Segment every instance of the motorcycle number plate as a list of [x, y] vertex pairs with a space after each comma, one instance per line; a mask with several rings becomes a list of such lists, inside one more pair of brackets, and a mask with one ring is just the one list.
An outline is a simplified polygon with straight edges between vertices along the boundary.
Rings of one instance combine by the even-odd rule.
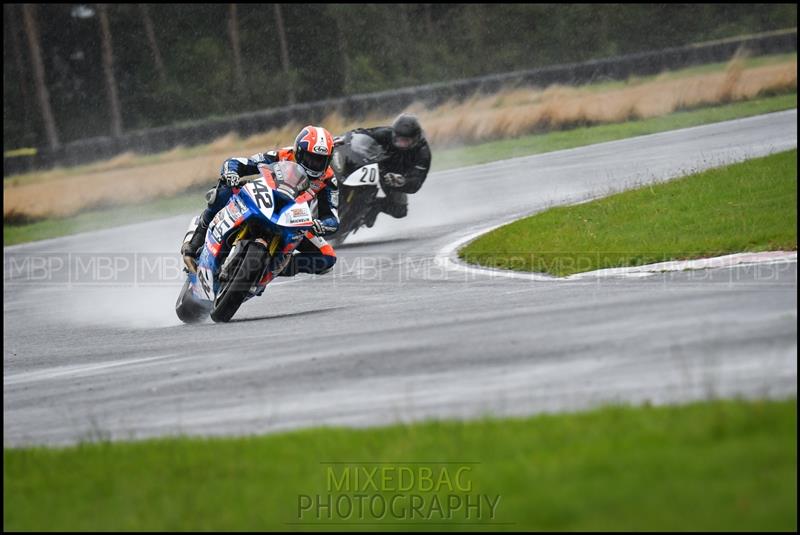
[[256, 204], [263, 215], [268, 219], [272, 217], [274, 209], [274, 202], [272, 190], [266, 183], [263, 178], [259, 178], [252, 181], [244, 186], [244, 189]]
[[353, 187], [366, 186], [377, 186], [379, 177], [379, 167], [377, 163], [373, 163], [357, 169], [346, 178], [342, 184]]

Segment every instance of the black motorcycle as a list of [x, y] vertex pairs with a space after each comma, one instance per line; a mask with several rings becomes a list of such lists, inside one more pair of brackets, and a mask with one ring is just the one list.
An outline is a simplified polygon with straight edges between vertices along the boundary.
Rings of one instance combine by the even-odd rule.
[[341, 245], [350, 234], [354, 233], [361, 227], [374, 221], [377, 200], [385, 197], [378, 165], [386, 156], [382, 147], [371, 137], [365, 134], [349, 132], [337, 141], [332, 160], [332, 165], [339, 187], [339, 230], [328, 239], [334, 247]]

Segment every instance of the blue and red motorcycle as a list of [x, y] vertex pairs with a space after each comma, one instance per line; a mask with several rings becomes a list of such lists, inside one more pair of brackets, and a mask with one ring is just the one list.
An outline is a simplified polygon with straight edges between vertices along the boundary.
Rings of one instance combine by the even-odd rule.
[[[261, 294], [269, 283], [287, 264], [294, 250], [312, 226], [312, 212], [309, 203], [315, 197], [309, 189], [310, 181], [302, 167], [292, 161], [280, 161], [271, 165], [259, 164], [260, 174], [242, 178], [243, 184], [235, 189], [228, 204], [216, 214], [208, 229], [204, 246], [196, 263], [191, 259], [185, 258], [187, 278], [176, 304], [176, 314], [185, 324], [203, 321], [208, 315], [215, 322], [228, 322], [245, 301]], [[190, 239], [199, 220], [195, 216], [183, 241]]]

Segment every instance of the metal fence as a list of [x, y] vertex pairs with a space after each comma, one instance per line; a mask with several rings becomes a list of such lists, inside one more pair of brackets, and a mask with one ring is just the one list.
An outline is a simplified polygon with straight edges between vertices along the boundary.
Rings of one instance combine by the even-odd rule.
[[230, 132], [246, 136], [281, 126], [292, 120], [305, 123], [317, 123], [334, 110], [349, 118], [357, 119], [377, 110], [389, 115], [399, 112], [413, 102], [420, 102], [430, 107], [452, 98], [459, 99], [478, 92], [493, 92], [508, 86], [545, 86], [556, 83], [573, 85], [606, 80], [622, 80], [634, 75], [639, 76], [657, 74], [661, 71], [729, 60], [738, 50], [745, 49], [753, 56], [797, 51], [797, 28], [697, 44], [570, 64], [559, 65], [385, 91], [299, 104], [247, 113], [220, 119], [212, 119], [181, 125], [169, 126], [129, 132], [120, 137], [96, 137], [69, 142], [56, 150], [41, 148], [33, 155], [4, 158], [4, 176], [61, 165], [70, 166], [109, 158], [126, 151], [146, 154], [167, 151], [179, 145], [191, 146], [210, 142]]

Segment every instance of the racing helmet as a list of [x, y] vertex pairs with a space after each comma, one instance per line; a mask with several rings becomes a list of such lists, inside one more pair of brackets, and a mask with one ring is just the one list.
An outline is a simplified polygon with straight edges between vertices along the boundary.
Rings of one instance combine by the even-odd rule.
[[304, 127], [295, 139], [294, 148], [294, 160], [302, 167], [303, 167], [310, 178], [319, 178], [324, 174], [329, 165], [333, 152], [333, 136], [325, 128], [309, 125]]
[[407, 150], [415, 147], [422, 139], [423, 135], [421, 126], [416, 116], [408, 113], [401, 113], [394, 121], [392, 125], [393, 132], [392, 137], [393, 146], [401, 150]]

